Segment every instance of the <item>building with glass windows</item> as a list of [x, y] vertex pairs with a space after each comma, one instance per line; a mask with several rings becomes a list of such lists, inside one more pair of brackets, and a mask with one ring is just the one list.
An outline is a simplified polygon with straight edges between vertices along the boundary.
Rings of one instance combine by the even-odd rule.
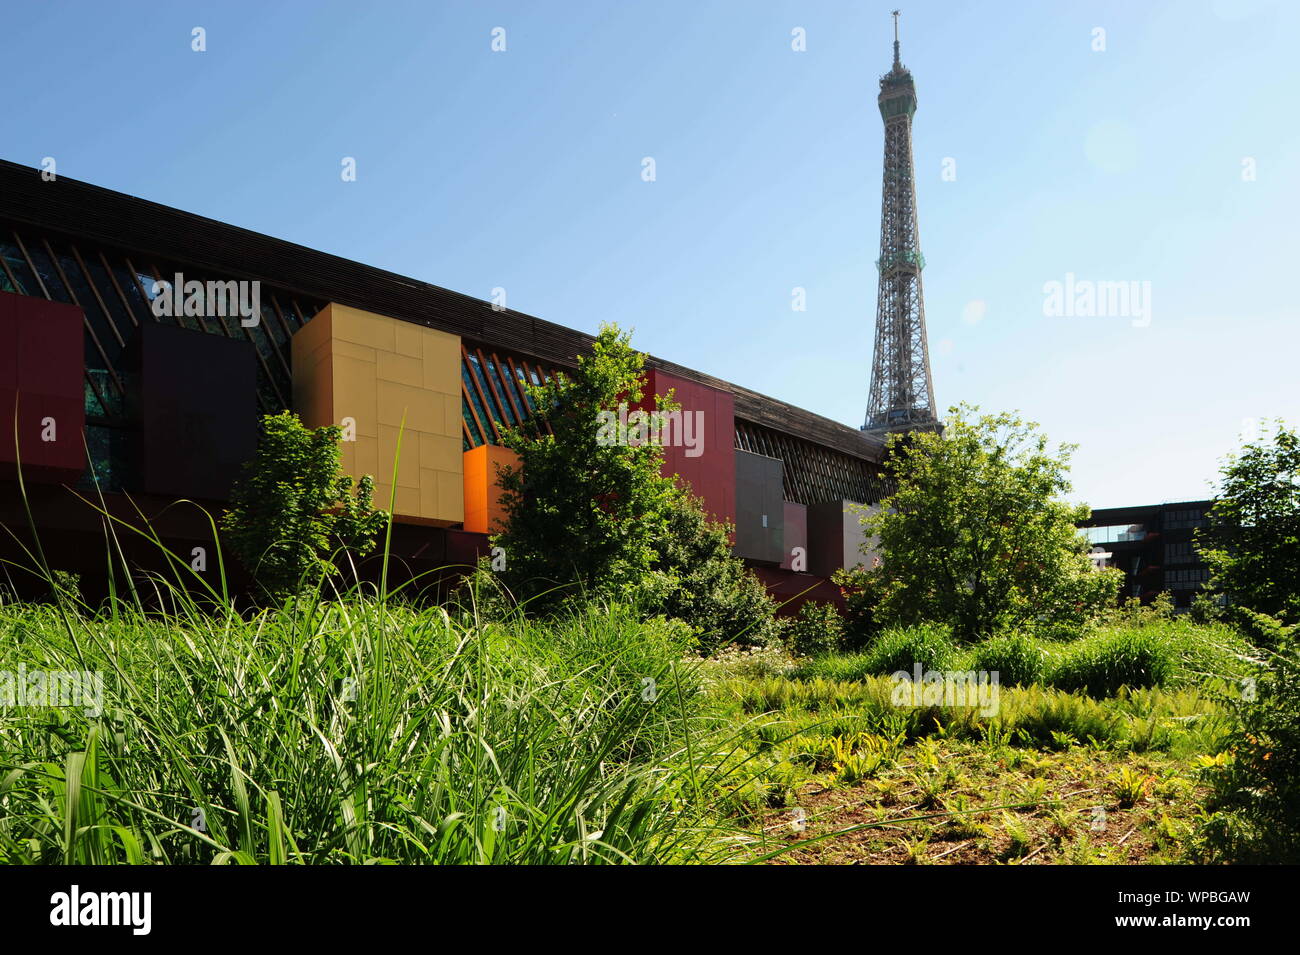
[[1194, 595], [1209, 581], [1209, 569], [1197, 552], [1194, 540], [1195, 529], [1207, 525], [1206, 513], [1214, 501], [1205, 500], [1094, 510], [1088, 522], [1081, 526], [1094, 551], [1109, 554], [1104, 563], [1122, 570], [1126, 576], [1122, 596], [1138, 598], [1148, 604], [1161, 592], [1169, 593], [1177, 610], [1189, 609]]
[[[0, 161], [0, 434], [0, 523], [13, 531], [0, 545], [9, 586], [22, 592], [32, 560], [28, 510], [49, 564], [101, 582], [111, 549], [142, 566], [156, 565], [156, 546], [125, 532], [110, 540], [105, 512], [138, 527], [145, 519], [174, 553], [186, 556], [212, 547], [212, 528], [199, 506], [216, 513], [256, 444], [259, 415], [293, 408], [308, 425], [343, 424], [342, 466], [352, 475], [374, 474], [377, 501], [395, 500], [394, 557], [415, 572], [474, 561], [499, 515], [495, 465], [510, 458], [500, 441], [503, 430], [533, 413], [522, 383], [538, 383], [573, 366], [592, 340], [580, 332], [439, 287], [75, 180], [47, 181], [37, 169]], [[650, 357], [647, 386], [656, 395], [673, 388], [684, 412], [701, 412], [704, 426], [698, 455], [667, 448], [665, 466], [691, 486], [715, 517], [735, 524], [735, 548], [781, 598], [809, 590], [835, 596], [825, 580], [836, 567], [857, 562], [857, 543], [844, 527], [849, 502], [873, 503], [884, 495], [881, 438], [660, 358]]]

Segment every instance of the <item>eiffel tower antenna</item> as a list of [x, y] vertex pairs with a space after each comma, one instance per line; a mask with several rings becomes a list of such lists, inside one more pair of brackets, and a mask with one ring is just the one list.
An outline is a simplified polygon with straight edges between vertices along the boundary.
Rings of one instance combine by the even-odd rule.
[[880, 256], [876, 263], [879, 275], [875, 345], [868, 407], [863, 430], [880, 434], [896, 431], [938, 430], [927, 343], [922, 276], [925, 262], [920, 250], [912, 143], [912, 119], [918, 105], [913, 78], [900, 61], [898, 34], [899, 11], [893, 11], [895, 35], [893, 69], [880, 78], [879, 108], [885, 127]]

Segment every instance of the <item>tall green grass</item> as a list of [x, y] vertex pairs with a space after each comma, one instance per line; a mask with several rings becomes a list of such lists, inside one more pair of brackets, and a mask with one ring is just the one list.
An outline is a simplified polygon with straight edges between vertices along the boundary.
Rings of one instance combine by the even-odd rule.
[[[0, 863], [103, 864], [653, 863], [731, 859], [748, 840], [733, 827], [719, 827], [707, 797], [727, 787], [744, 785], [744, 763], [734, 760], [726, 733], [703, 718], [698, 662], [686, 663], [693, 636], [677, 623], [642, 619], [626, 606], [589, 606], [540, 622], [519, 611], [485, 620], [478, 608], [494, 602], [478, 577], [447, 607], [419, 606], [404, 599], [421, 581], [389, 587], [387, 533], [378, 588], [341, 577], [306, 582], [304, 595], [260, 610], [237, 609], [218, 543], [215, 582], [192, 570], [143, 518], [131, 524], [109, 514], [101, 498], [84, 501], [104, 518], [109, 597], [100, 608], [85, 607], [44, 553], [38, 533], [9, 532], [28, 556], [24, 570], [46, 580], [54, 603], [0, 602], [0, 672], [88, 671], [103, 675], [104, 707], [0, 705]], [[127, 566], [119, 536], [140, 535], [152, 545], [169, 571], [145, 576]]]
[[693, 766], [685, 750], [699, 709], [696, 673], [680, 664], [685, 648], [679, 630], [659, 623], [642, 624], [620, 607], [594, 609], [549, 623], [481, 624], [467, 611], [421, 610], [355, 596], [339, 602], [301, 601], [246, 618], [185, 603], [168, 615], [148, 615], [119, 604], [95, 615], [66, 606], [0, 605], [0, 670], [99, 670], [105, 675], [105, 710], [98, 718], [81, 707], [0, 708], [0, 861], [11, 863], [498, 863], [659, 862], [709, 858], [716, 854], [704, 808], [692, 798]]
[[[738, 844], [715, 829], [704, 795], [719, 786], [719, 767], [705, 762], [697, 667], [685, 663], [690, 635], [664, 621], [641, 622], [627, 607], [589, 607], [549, 621], [480, 619], [481, 595], [472, 590], [454, 607], [416, 607], [389, 590], [386, 569], [378, 589], [321, 580], [302, 597], [256, 611], [238, 611], [227, 586], [219, 547], [215, 585], [192, 571], [145, 523], [134, 527], [114, 518], [105, 539], [112, 590], [101, 608], [82, 606], [32, 536], [26, 569], [49, 582], [53, 604], [0, 603], [0, 675], [37, 671], [94, 672], [103, 678], [103, 707], [0, 704], [0, 863], [353, 863], [568, 863], [710, 861], [730, 854]], [[155, 545], [171, 573], [144, 577], [126, 571], [118, 534], [141, 534]]]

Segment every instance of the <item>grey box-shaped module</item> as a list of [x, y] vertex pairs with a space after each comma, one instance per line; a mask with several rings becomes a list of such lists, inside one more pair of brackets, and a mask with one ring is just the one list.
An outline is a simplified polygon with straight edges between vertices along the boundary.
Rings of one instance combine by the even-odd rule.
[[784, 516], [783, 465], [779, 459], [737, 450], [735, 454], [736, 494], [736, 526], [733, 552], [738, 556], [766, 563], [780, 564], [784, 557]]

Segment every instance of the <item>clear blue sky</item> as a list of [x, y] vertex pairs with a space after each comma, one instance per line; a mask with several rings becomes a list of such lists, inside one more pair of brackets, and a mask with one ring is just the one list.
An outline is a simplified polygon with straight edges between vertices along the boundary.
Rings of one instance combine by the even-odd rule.
[[[6, 3], [0, 40], [6, 82], [0, 156], [33, 166], [53, 155], [61, 173], [486, 298], [504, 286], [510, 307], [592, 333], [607, 318], [634, 328], [637, 347], [857, 426], [865, 413], [875, 307], [882, 136], [875, 81], [890, 66], [890, 7], [903, 3], [903, 59], [917, 78], [915, 148], [930, 341], [938, 402], [1024, 412], [1056, 440], [1076, 443], [1075, 495], [1097, 507], [1201, 497], [1249, 418], [1300, 418], [1300, 308], [1294, 278], [1300, 253], [1300, 4], [1292, 2], [806, 2], [638, 0], [595, 2], [40, 2]], [[1043, 285], [1070, 273], [1082, 280], [1151, 282], [1151, 320], [1045, 316]], [[357, 182], [339, 178], [343, 156], [357, 158]], [[793, 287], [807, 289], [807, 312], [791, 311]], [[492, 53], [490, 32], [505, 27], [507, 52]], [[194, 26], [206, 29], [207, 52], [190, 50]], [[655, 158], [657, 181], [641, 181], [641, 160]], [[806, 30], [807, 52], [791, 51], [793, 28]], [[944, 158], [956, 160], [955, 181], [941, 178]], [[1105, 52], [1093, 52], [1095, 27], [1105, 29]], [[1254, 160], [1255, 180], [1242, 180], [1244, 158]]]

